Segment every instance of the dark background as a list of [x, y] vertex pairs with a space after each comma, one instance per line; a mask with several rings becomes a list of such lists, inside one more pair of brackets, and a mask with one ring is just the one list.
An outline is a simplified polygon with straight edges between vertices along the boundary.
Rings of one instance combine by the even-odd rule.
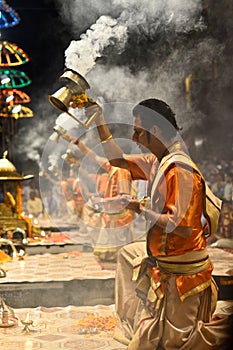
[[[194, 79], [192, 86], [192, 103], [191, 110], [184, 110], [185, 98], [185, 90], [182, 82], [176, 97], [180, 98], [181, 103], [177, 100], [174, 107], [180, 112], [181, 120], [184, 114], [186, 119], [194, 120], [198, 118], [202, 121], [191, 123], [190, 127], [185, 130], [184, 134], [195, 157], [201, 156], [223, 158], [228, 160], [232, 159], [232, 106], [232, 95], [233, 77], [232, 72], [233, 30], [232, 26], [233, 4], [231, 0], [207, 0], [202, 2], [203, 6], [199, 13], [206, 27], [203, 31], [192, 31], [175, 34], [172, 25], [168, 26], [165, 32], [163, 26], [158, 26], [156, 31], [146, 35], [142, 27], [136, 26], [129, 31], [129, 39], [123, 51], [119, 55], [114, 46], [104, 49], [103, 54], [98, 60], [99, 65], [108, 68], [113, 67], [126, 67], [132, 75], [151, 67], [162, 65], [169, 55], [176, 50], [184, 50], [187, 46], [187, 51], [198, 46], [205, 39], [213, 39], [216, 46], [220, 44], [222, 52], [215, 56], [213, 54], [210, 59], [196, 55], [190, 62]], [[71, 40], [78, 40], [80, 34], [85, 32], [98, 18], [101, 13], [96, 6], [95, 11], [84, 1], [77, 22], [74, 36], [72, 24], [64, 18], [61, 9], [61, 3], [56, 0], [7, 0], [7, 4], [13, 8], [19, 15], [21, 19], [17, 26], [1, 30], [1, 40], [7, 40], [15, 43], [29, 54], [30, 62], [16, 68], [24, 71], [32, 81], [32, 84], [23, 90], [31, 96], [31, 101], [28, 106], [34, 111], [34, 118], [18, 120], [16, 134], [10, 141], [9, 145], [10, 157], [16, 165], [19, 171], [37, 173], [39, 169], [38, 157], [42, 155], [44, 146], [50, 134], [58, 114], [48, 102], [48, 96], [59, 87], [58, 79], [64, 68], [64, 50], [68, 47]], [[204, 139], [202, 147], [197, 153], [193, 144], [195, 137]], [[106, 7], [105, 14], [111, 14], [111, 7]], [[108, 99], [107, 92], [102, 91], [104, 97]], [[184, 69], [184, 77], [189, 71]], [[115, 12], [113, 16], [118, 17], [119, 13]], [[183, 109], [179, 111], [180, 104]], [[70, 0], [66, 0], [68, 5]]]
[[64, 65], [64, 48], [69, 45], [70, 35], [68, 28], [63, 25], [54, 0], [49, 0], [32, 1], [26, 0], [10, 0], [6, 3], [19, 14], [20, 18], [19, 24], [13, 27], [2, 29], [2, 39], [15, 43], [26, 51], [30, 58], [30, 62], [17, 68], [24, 70], [32, 80], [32, 84], [27, 89], [31, 94], [32, 103], [35, 107], [37, 97], [40, 93], [39, 88], [50, 91], [52, 82], [56, 80]]
[[5, 134], [8, 153], [8, 157], [15, 165], [19, 172], [35, 174], [36, 178], [39, 171], [39, 158], [42, 154], [44, 146], [49, 136], [52, 132], [54, 122], [58, 114], [48, 102], [48, 97], [58, 85], [58, 79], [63, 70], [64, 64], [64, 48], [69, 45], [70, 37], [69, 31], [62, 23], [54, 0], [50, 0], [31, 1], [27, 0], [10, 0], [6, 2], [11, 8], [17, 12], [20, 17], [20, 22], [16, 26], [7, 28], [1, 30], [1, 40], [6, 40], [10, 42], [15, 43], [29, 55], [30, 61], [23, 65], [14, 67], [14, 69], [24, 71], [32, 81], [31, 85], [20, 89], [27, 93], [31, 98], [31, 102], [25, 106], [32, 109], [34, 114], [34, 118], [23, 118], [16, 121], [15, 126], [15, 135], [10, 137]]

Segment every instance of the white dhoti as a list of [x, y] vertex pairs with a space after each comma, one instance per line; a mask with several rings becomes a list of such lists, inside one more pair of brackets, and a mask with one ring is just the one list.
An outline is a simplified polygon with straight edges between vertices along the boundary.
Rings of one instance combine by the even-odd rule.
[[172, 275], [165, 283], [165, 293], [157, 309], [152, 310], [142, 299], [138, 297], [135, 290], [139, 281], [132, 281], [133, 269], [135, 266], [135, 258], [139, 260], [146, 256], [146, 242], [137, 242], [124, 247], [119, 251], [116, 278], [116, 309], [119, 319], [119, 325], [116, 330], [114, 338], [128, 346], [128, 350], [153, 350], [157, 349], [164, 350], [207, 350], [228, 349], [230, 333], [230, 326], [229, 318], [225, 317], [209, 322], [206, 321], [215, 309], [217, 298], [216, 288], [214, 282], [210, 287], [199, 293], [188, 297], [183, 301], [181, 301], [177, 291], [175, 275]]

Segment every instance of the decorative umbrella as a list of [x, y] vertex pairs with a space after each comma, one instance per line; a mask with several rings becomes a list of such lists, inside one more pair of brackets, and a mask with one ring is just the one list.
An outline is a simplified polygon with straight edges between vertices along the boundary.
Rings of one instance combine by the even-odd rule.
[[31, 85], [31, 81], [29, 78], [23, 71], [19, 71], [12, 69], [0, 69], [0, 89], [4, 89], [21, 88], [29, 85], [30, 83]]
[[0, 110], [0, 117], [7, 118], [12, 118], [16, 119], [23, 118], [33, 117], [33, 112], [30, 108], [20, 105], [16, 105], [10, 106], [6, 106]]
[[16, 89], [2, 89], [4, 90], [0, 90], [0, 107], [6, 105], [11, 105], [11, 106], [20, 104], [29, 103], [31, 99], [30, 98], [26, 93], [20, 90]]
[[20, 18], [18, 14], [4, 1], [6, 0], [0, 0], [0, 28], [5, 28], [12, 27], [18, 24], [20, 20]]
[[29, 60], [29, 56], [20, 48], [14, 43], [11, 43], [7, 41], [1, 41], [0, 44], [0, 67], [5, 67], [16, 66], [21, 65], [28, 62]]

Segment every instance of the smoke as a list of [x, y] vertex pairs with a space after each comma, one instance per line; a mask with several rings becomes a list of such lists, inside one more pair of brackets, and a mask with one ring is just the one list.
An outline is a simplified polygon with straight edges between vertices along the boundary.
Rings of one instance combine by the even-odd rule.
[[115, 18], [119, 24], [123, 25], [129, 29], [127, 30], [135, 30], [138, 26], [142, 24], [146, 35], [153, 32], [161, 26], [165, 29], [172, 25], [176, 32], [189, 32], [189, 31], [203, 28], [203, 24], [200, 17], [200, 11], [202, 8], [202, 0], [190, 0], [186, 2], [179, 0], [155, 0], [157, 1], [145, 0], [141, 1], [135, 0], [111, 0], [106, 2], [105, 0], [87, 0], [84, 7], [82, 0], [70, 0], [68, 4], [61, 0], [57, 0], [58, 5], [64, 22], [71, 27], [73, 35], [78, 35], [81, 29], [83, 33], [83, 28], [89, 28], [102, 16], [109, 16]]
[[[97, 59], [103, 55], [104, 49], [109, 46], [114, 47], [114, 54], [119, 55], [125, 48], [131, 35], [142, 37], [153, 38], [162, 31], [165, 33], [172, 30], [173, 36], [179, 33], [187, 33], [193, 30], [202, 30], [204, 26], [199, 13], [201, 6], [201, 1], [190, 1], [184, 5], [184, 2], [179, 0], [157, 1], [156, 3], [146, 0], [142, 2], [134, 1], [126, 1], [112, 0], [111, 15], [102, 15], [90, 27], [85, 33], [81, 34], [79, 40], [73, 40], [65, 51], [65, 63], [67, 67], [79, 72], [85, 76], [95, 65]], [[76, 14], [81, 6], [81, 4], [79, 0], [71, 2], [72, 10], [64, 14], [64, 18], [68, 14]], [[104, 8], [105, 2], [97, 1], [99, 8]], [[76, 25], [76, 21], [70, 21], [73, 25], [73, 32], [75, 32]], [[116, 15], [120, 13], [119, 17], [113, 18], [112, 16]], [[94, 5], [91, 0], [90, 5]]]
[[41, 154], [41, 149], [45, 143], [46, 137], [45, 139], [45, 134], [47, 134], [46, 126], [44, 122], [45, 121], [37, 121], [36, 126], [30, 128], [30, 132], [28, 131], [28, 127], [27, 125], [23, 127], [20, 129], [20, 133], [16, 134], [12, 143], [19, 146], [15, 148], [15, 153], [17, 156], [21, 155], [22, 157], [22, 153], [26, 154], [27, 159], [29, 159], [35, 161], [39, 166]]
[[[14, 149], [14, 153], [16, 157], [16, 161], [19, 159], [24, 160], [28, 159], [35, 162], [36, 165], [35, 170], [36, 171], [38, 165], [40, 168], [41, 162], [41, 157], [45, 146], [53, 130], [54, 122], [57, 112], [42, 96], [41, 90], [37, 96], [33, 96], [36, 102], [35, 107], [33, 110], [34, 114], [34, 118], [23, 118], [18, 121], [19, 125], [18, 128], [18, 132], [14, 136], [12, 140], [12, 146]], [[49, 94], [46, 92], [46, 98]]]
[[69, 47], [65, 52], [66, 58], [66, 67], [70, 68], [76, 71], [85, 76], [94, 66], [96, 61], [97, 57], [101, 57], [103, 49], [107, 46], [111, 44], [117, 43], [119, 49], [125, 45], [127, 37], [127, 32], [125, 26], [118, 24], [117, 20], [112, 19], [111, 17], [105, 16], [101, 16], [94, 25], [93, 24], [86, 33], [81, 35], [79, 41], [72, 41]]
[[[213, 57], [216, 59], [221, 56], [223, 48], [223, 44], [218, 44], [212, 39], [208, 38], [196, 44], [196, 47], [189, 48], [185, 47], [174, 49], [166, 59], [159, 66], [155, 62], [151, 62], [151, 67], [148, 69], [139, 70], [133, 73], [128, 66], [112, 66], [98, 65], [88, 74], [88, 78], [91, 83], [91, 89], [90, 94], [94, 99], [102, 93], [105, 101], [117, 101], [137, 103], [138, 101], [152, 97], [157, 97], [166, 101], [176, 112], [178, 121], [185, 131], [193, 125], [200, 124], [201, 120], [205, 118], [204, 114], [199, 111], [195, 113], [195, 117], [187, 113], [187, 103], [184, 88], [184, 83], [185, 79], [189, 74], [199, 70], [201, 64], [202, 72], [205, 76], [212, 74], [210, 62]], [[197, 63], [196, 57], [199, 58]]]
[[[195, 78], [190, 82], [195, 84], [199, 77], [206, 79], [212, 75], [214, 61], [221, 62], [225, 44], [223, 39], [221, 42], [207, 34], [206, 22], [202, 15], [203, 11], [203, 0], [158, 0], [154, 1], [148, 0], [85, 0], [85, 6], [82, 0], [56, 0], [56, 5], [60, 12], [60, 17], [70, 34], [70, 44], [64, 47], [63, 53], [66, 66], [77, 71], [85, 76], [91, 87], [87, 94], [96, 100], [100, 97], [107, 103], [129, 103], [133, 105], [143, 99], [154, 97], [165, 100], [177, 114], [178, 124], [186, 130], [209, 120], [213, 121], [213, 115], [209, 116], [195, 105], [193, 110], [188, 110], [185, 87], [185, 78], [191, 74]], [[43, 152], [43, 148], [52, 132], [54, 124], [60, 124], [71, 133], [76, 126], [75, 132], [78, 137], [81, 127], [68, 116], [59, 116], [57, 121], [57, 110], [48, 107], [43, 100], [38, 106], [36, 115], [40, 115], [39, 122], [35, 121], [29, 131], [26, 127], [21, 132], [16, 144], [23, 145], [24, 150], [30, 158], [38, 158], [37, 153]], [[110, 119], [120, 122], [125, 120], [130, 121], [130, 110], [124, 112], [125, 104], [120, 111], [113, 108], [108, 110]], [[228, 69], [223, 70], [225, 81], [218, 85], [224, 88], [229, 77]], [[203, 101], [211, 102], [211, 96], [204, 90]], [[215, 111], [220, 111], [218, 100], [214, 100]], [[57, 152], [60, 146], [51, 146], [51, 152]], [[227, 113], [227, 106], [223, 108]], [[16, 150], [23, 149], [16, 146]], [[50, 94], [55, 90], [51, 89]]]
[[[205, 24], [201, 15], [202, 7], [202, 1], [162, 0], [152, 1], [146, 0], [142, 1], [114, 0], [108, 2], [107, 8], [105, 1], [87, 1], [84, 9], [80, 0], [70, 1], [70, 7], [62, 5], [63, 1], [57, 0], [61, 6], [62, 18], [71, 28], [73, 35], [77, 36], [77, 40], [72, 40], [69, 47], [64, 51], [66, 66], [86, 76], [91, 87], [90, 94], [94, 99], [101, 95], [106, 102], [121, 101], [126, 101], [135, 103], [145, 98], [154, 97], [166, 100], [176, 111], [182, 123], [188, 128], [195, 120], [187, 122], [183, 112], [186, 108], [184, 88], [185, 77], [192, 72], [194, 65], [208, 66], [213, 57], [218, 56], [221, 51], [219, 44], [209, 39], [197, 39], [195, 48], [187, 39], [184, 45], [179, 38], [192, 32], [202, 33], [205, 29]], [[80, 35], [80, 22], [77, 18], [82, 19], [81, 23], [90, 24], [88, 29]]]
[[[77, 126], [77, 121], [73, 120], [67, 113], [61, 113], [57, 118], [55, 122], [55, 124], [61, 126], [66, 130], [68, 131]], [[71, 113], [75, 114], [72, 112], [71, 112]]]
[[[107, 103], [116, 102], [134, 104], [141, 100], [152, 97], [159, 98], [166, 101], [176, 113], [179, 126], [185, 131], [196, 126], [200, 126], [208, 116], [195, 105], [193, 110], [189, 111], [185, 87], [185, 78], [191, 74], [195, 79], [201, 75], [207, 77], [212, 74], [213, 62], [220, 59], [225, 45], [205, 34], [207, 27], [202, 15], [203, 9], [203, 0], [192, 0], [184, 2], [183, 0], [158, 0], [154, 1], [146, 0], [111, 0], [107, 2], [103, 0], [87, 0], [84, 7], [82, 0], [71, 0], [65, 3], [61, 0], [56, 0], [57, 6], [60, 12], [60, 17], [72, 34], [69, 46], [64, 49], [65, 66], [74, 70], [85, 76], [91, 87], [87, 95], [96, 100], [100, 97]], [[120, 123], [130, 119], [130, 112], [122, 107], [122, 113], [116, 113], [117, 109], [113, 108], [108, 110], [108, 120], [114, 120]], [[72, 133], [71, 118], [63, 115], [59, 116], [60, 120], [55, 123], [61, 125]]]

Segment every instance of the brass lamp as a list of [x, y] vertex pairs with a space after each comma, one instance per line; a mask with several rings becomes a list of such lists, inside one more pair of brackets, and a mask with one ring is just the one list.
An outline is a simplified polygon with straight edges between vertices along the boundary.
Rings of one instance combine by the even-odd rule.
[[64, 73], [60, 76], [60, 80], [63, 86], [53, 94], [49, 96], [49, 101], [53, 106], [59, 110], [68, 114], [85, 128], [89, 128], [90, 124], [91, 124], [95, 117], [96, 113], [91, 116], [84, 122], [79, 119], [75, 116], [70, 113], [69, 110], [70, 105], [74, 108], [85, 108], [95, 104], [95, 101], [91, 99], [86, 95], [85, 91], [90, 88], [89, 84], [83, 76], [76, 72], [70, 69], [65, 69]]

